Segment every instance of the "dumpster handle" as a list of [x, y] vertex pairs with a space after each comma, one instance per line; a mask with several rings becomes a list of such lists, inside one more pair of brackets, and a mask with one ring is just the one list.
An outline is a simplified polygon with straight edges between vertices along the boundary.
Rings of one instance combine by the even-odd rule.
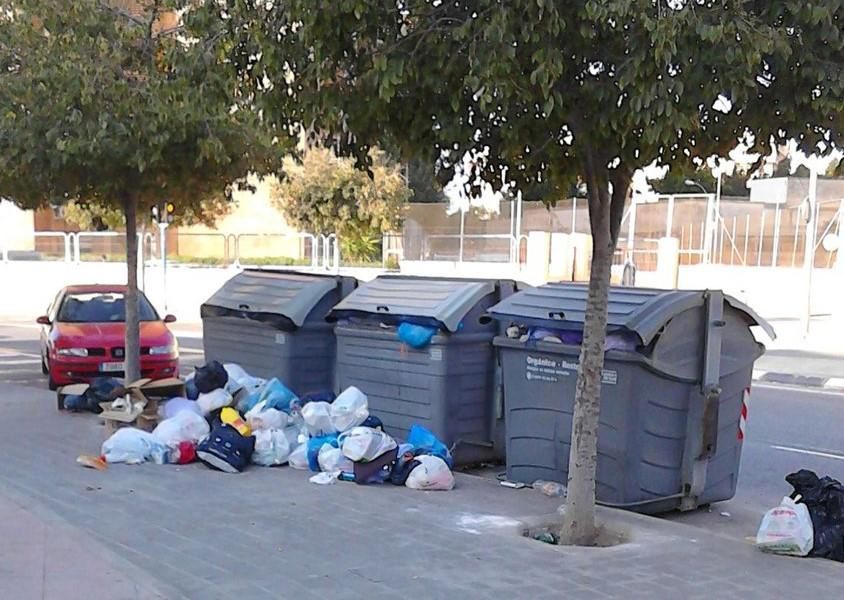
[[626, 503], [617, 503], [596, 501], [597, 504], [612, 508], [631, 508], [673, 499], [683, 498], [686, 494], [682, 493], [672, 494], [672, 495], [656, 497], [650, 499]]
[[251, 307], [247, 304], [240, 304], [239, 307], [239, 309], [244, 310], [249, 310], [250, 308]]
[[548, 314], [549, 318], [559, 320], [564, 320], [565, 318], [565, 313], [562, 311], [550, 311]]
[[389, 307], [385, 305], [379, 305], [376, 307], [376, 311], [383, 312], [389, 312]]

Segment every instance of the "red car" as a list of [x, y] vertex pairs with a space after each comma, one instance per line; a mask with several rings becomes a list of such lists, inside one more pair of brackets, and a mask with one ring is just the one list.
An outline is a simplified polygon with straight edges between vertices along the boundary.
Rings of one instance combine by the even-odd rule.
[[[80, 285], [66, 287], [59, 292], [45, 314], [36, 320], [42, 325], [41, 338], [42, 371], [49, 377], [49, 389], [72, 383], [88, 382], [95, 377], [108, 376], [120, 378], [124, 376], [125, 297], [126, 285]], [[161, 318], [143, 293], [139, 292], [140, 343], [141, 347], [141, 372], [143, 377], [158, 379], [178, 375], [178, 342], [166, 325], [177, 320], [171, 314]]]

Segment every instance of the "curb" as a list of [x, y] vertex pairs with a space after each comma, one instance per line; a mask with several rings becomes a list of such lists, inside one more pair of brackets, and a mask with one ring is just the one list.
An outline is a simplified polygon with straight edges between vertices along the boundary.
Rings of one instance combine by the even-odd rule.
[[831, 392], [840, 392], [844, 393], [844, 378], [840, 377], [831, 377], [802, 375], [753, 370], [753, 382], [764, 384], [776, 384], [821, 390]]

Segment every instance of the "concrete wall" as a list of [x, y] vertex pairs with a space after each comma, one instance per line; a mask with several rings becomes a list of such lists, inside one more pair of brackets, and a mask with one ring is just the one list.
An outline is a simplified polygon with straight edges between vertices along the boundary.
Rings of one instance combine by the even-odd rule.
[[[300, 259], [305, 257], [309, 248], [297, 231], [289, 226], [281, 213], [273, 204], [270, 198], [271, 179], [260, 181], [254, 179], [249, 182], [257, 187], [255, 192], [241, 191], [234, 191], [234, 206], [229, 214], [217, 221], [213, 229], [202, 225], [178, 228], [178, 255], [188, 257], [224, 257], [226, 250], [226, 236], [242, 234], [239, 245], [241, 259], [251, 257], [286, 257]], [[234, 252], [230, 242], [229, 253]]]
[[19, 251], [31, 251], [35, 249], [34, 230], [34, 211], [22, 210], [11, 202], [6, 200], [0, 200], [0, 250]]

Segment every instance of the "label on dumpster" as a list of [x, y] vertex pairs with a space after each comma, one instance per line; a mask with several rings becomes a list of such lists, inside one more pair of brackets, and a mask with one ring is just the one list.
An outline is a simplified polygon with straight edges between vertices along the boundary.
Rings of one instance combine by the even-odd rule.
[[443, 353], [442, 348], [432, 348], [430, 351], [430, 357], [431, 361], [442, 361], [443, 357]]
[[[552, 383], [559, 382], [561, 378], [576, 377], [579, 364], [577, 361], [558, 360], [553, 358], [534, 356], [528, 354], [526, 357], [526, 379], [529, 381], [542, 381]], [[614, 370], [602, 370], [602, 384], [607, 385], [617, 385], [618, 381], [618, 373]]]
[[286, 334], [280, 333], [275, 335], [275, 343], [281, 345], [285, 345], [286, 343]]

